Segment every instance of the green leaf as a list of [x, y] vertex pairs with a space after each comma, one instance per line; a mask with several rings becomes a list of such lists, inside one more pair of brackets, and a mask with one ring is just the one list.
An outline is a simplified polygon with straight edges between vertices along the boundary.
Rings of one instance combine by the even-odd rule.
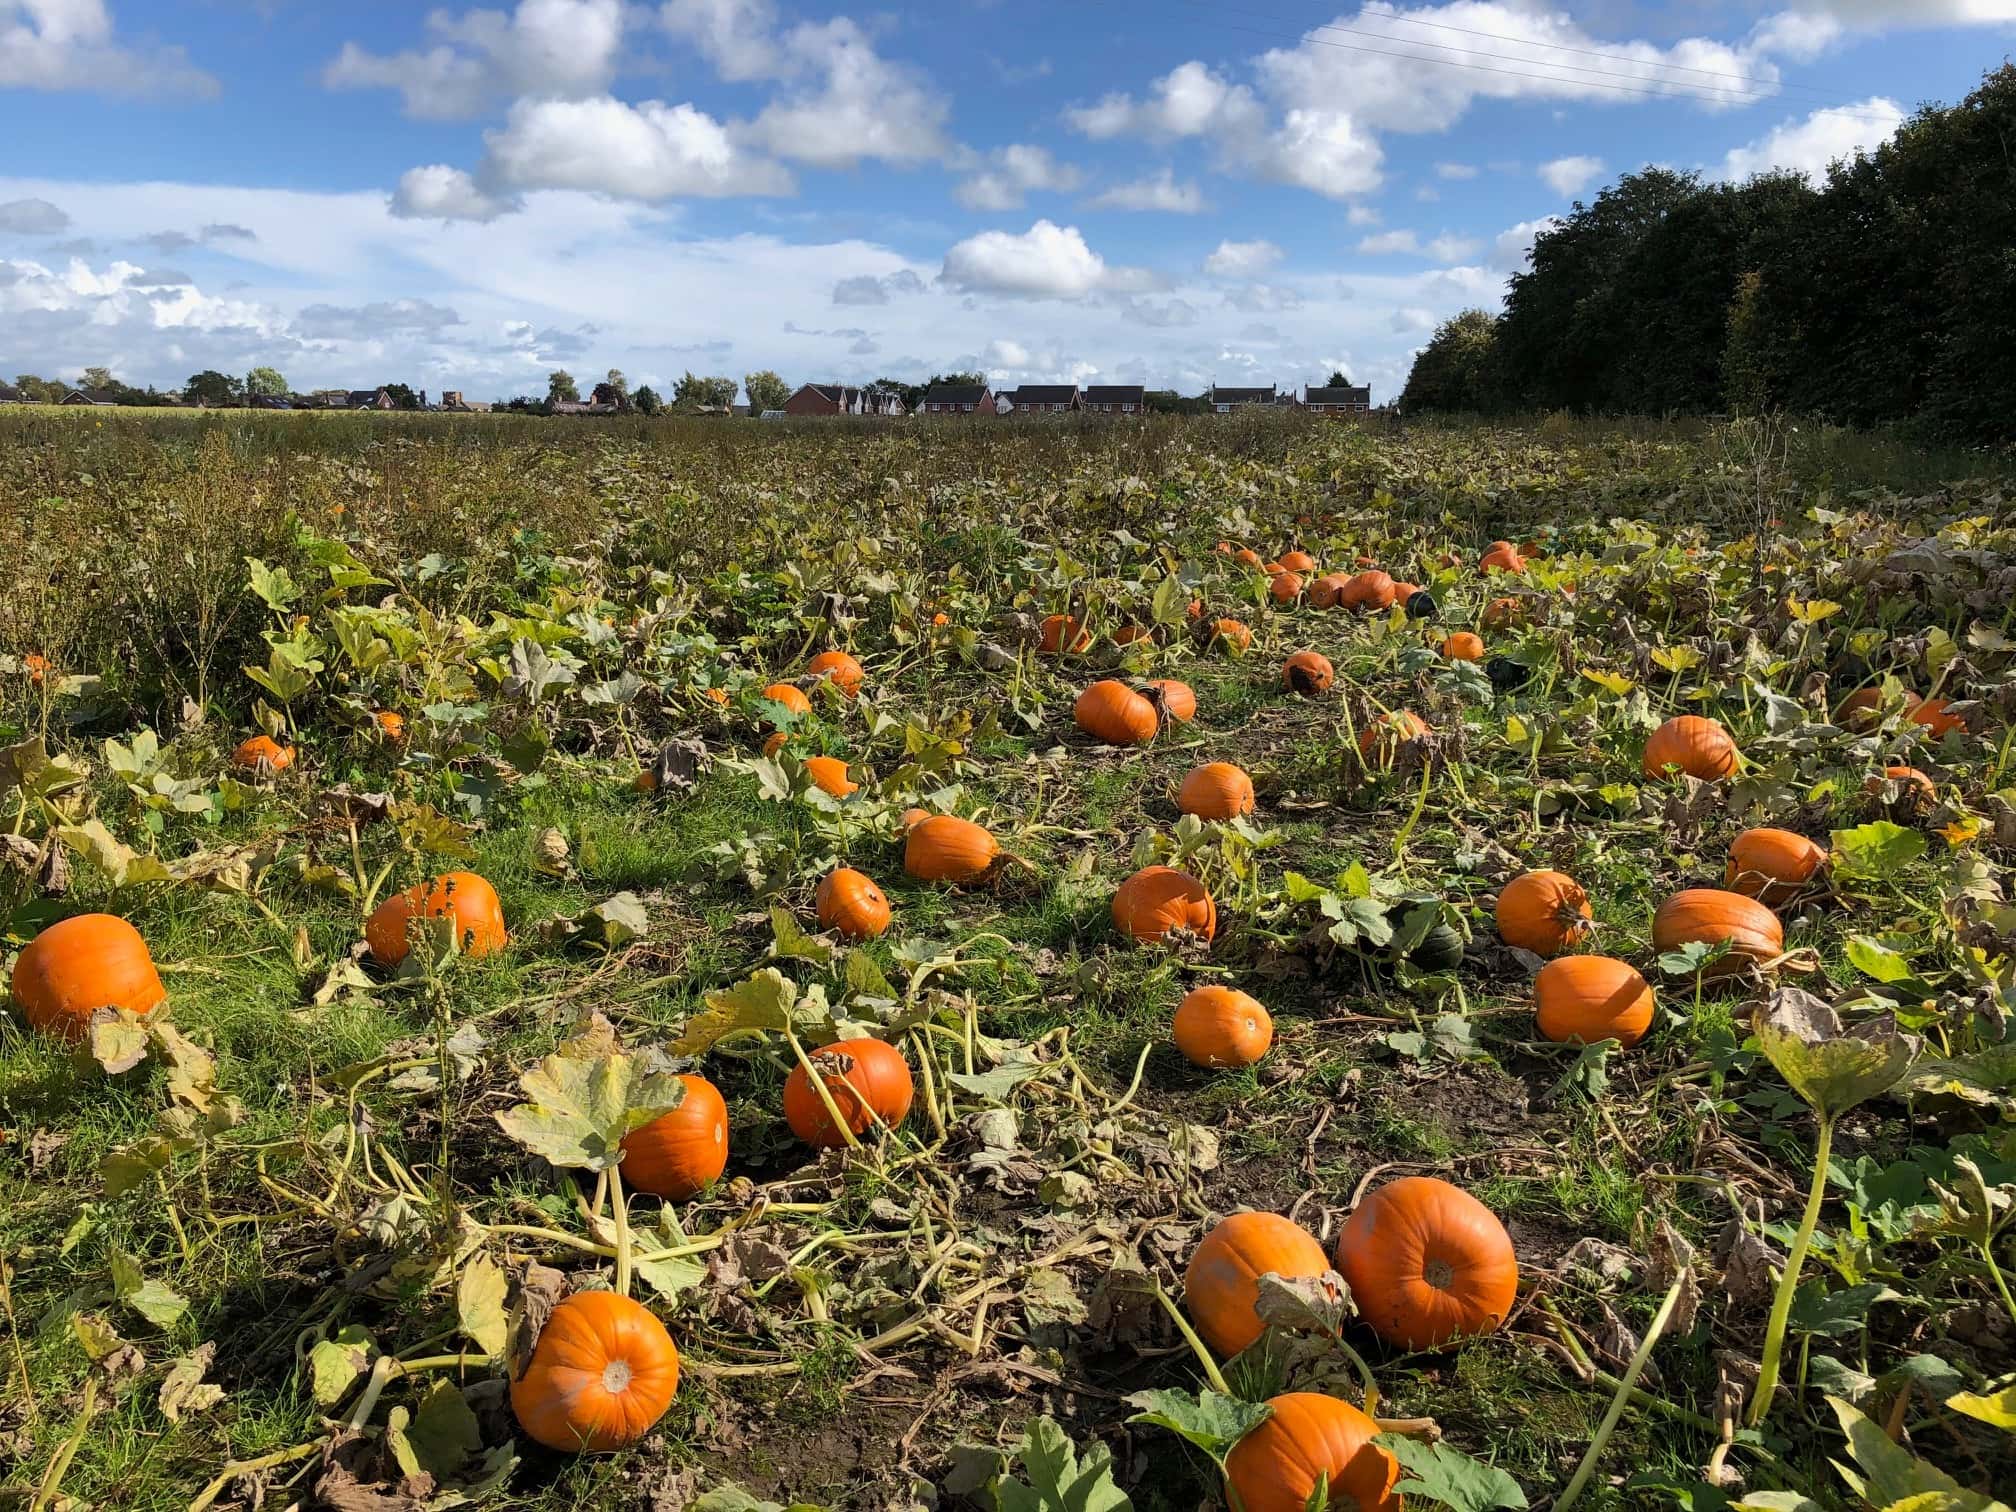
[[114, 1291], [118, 1300], [159, 1328], [171, 1328], [188, 1310], [188, 1301], [161, 1280], [146, 1277], [138, 1260], [123, 1250], [115, 1250], [110, 1259]]
[[548, 920], [540, 927], [541, 936], [552, 943], [586, 941], [609, 950], [615, 950], [649, 933], [650, 921], [645, 908], [634, 893], [624, 890], [576, 915]]
[[2000, 1428], [2016, 1431], [2016, 1386], [2005, 1388], [1991, 1396], [1963, 1392], [1947, 1398], [1945, 1406]]
[[378, 1350], [372, 1334], [362, 1325], [348, 1324], [331, 1339], [318, 1341], [308, 1352], [313, 1395], [318, 1406], [333, 1407], [347, 1396], [369, 1368]]
[[1912, 976], [1912, 968], [1902, 955], [1867, 936], [1858, 935], [1850, 937], [1843, 950], [1851, 964], [1876, 981], [1888, 983], [1904, 980]]
[[850, 992], [859, 997], [892, 1000], [897, 998], [897, 992], [872, 956], [863, 950], [855, 949], [846, 954], [844, 970], [845, 979]]
[[1154, 591], [1151, 601], [1151, 615], [1156, 624], [1180, 627], [1185, 621], [1189, 595], [1179, 579], [1172, 575], [1163, 578]]
[[1887, 821], [1876, 821], [1859, 827], [1832, 832], [1832, 869], [1836, 876], [1860, 880], [1883, 880], [1895, 876], [1924, 854], [1928, 845], [1923, 834]]
[[1788, 1325], [1795, 1331], [1826, 1337], [1836, 1337], [1856, 1333], [1868, 1326], [1870, 1309], [1878, 1302], [1900, 1299], [1902, 1294], [1882, 1283], [1868, 1282], [1827, 1291], [1823, 1281], [1817, 1278], [1801, 1284], [1795, 1293]]
[[459, 1389], [451, 1382], [442, 1379], [434, 1385], [404, 1428], [402, 1436], [419, 1470], [441, 1479], [461, 1469], [471, 1456], [482, 1448], [481, 1431], [476, 1418]]
[[1884, 1020], [1846, 1033], [1832, 1006], [1799, 988], [1778, 990], [1767, 1009], [1757, 1015], [1753, 1026], [1761, 1049], [1796, 1093], [1828, 1121], [1895, 1086], [1908, 1072], [1917, 1042], [1900, 1034]]
[[1398, 1459], [1405, 1473], [1394, 1489], [1397, 1493], [1430, 1498], [1460, 1512], [1489, 1512], [1495, 1508], [1522, 1509], [1529, 1505], [1521, 1486], [1507, 1473], [1461, 1452], [1445, 1442], [1429, 1443], [1395, 1433], [1381, 1433], [1372, 1440]]
[[1080, 1457], [1071, 1439], [1056, 1422], [1045, 1416], [1030, 1421], [1018, 1452], [1026, 1482], [1011, 1479], [1002, 1481], [997, 1493], [1002, 1512], [1119, 1512], [1133, 1507], [1130, 1499], [1112, 1482], [1110, 1451], [1102, 1444], [1094, 1444]]
[[1206, 1390], [1195, 1395], [1175, 1388], [1140, 1391], [1125, 1399], [1140, 1411], [1128, 1419], [1130, 1424], [1150, 1424], [1172, 1431], [1210, 1455], [1221, 1466], [1237, 1442], [1271, 1416], [1272, 1409], [1264, 1403], [1251, 1402]]
[[285, 567], [270, 568], [260, 559], [246, 558], [251, 590], [276, 613], [283, 613], [299, 598], [301, 590]]
[[705, 1280], [707, 1273], [706, 1259], [701, 1256], [680, 1256], [662, 1260], [645, 1260], [633, 1258], [632, 1265], [635, 1272], [666, 1302], [674, 1302]]
[[[1928, 1493], [1967, 1494], [1951, 1477], [1892, 1441], [1882, 1427], [1845, 1400], [1831, 1396], [1826, 1399], [1835, 1412], [1860, 1474], [1856, 1475], [1836, 1464], [1853, 1489], [1873, 1506], [1885, 1509], [1900, 1501]], [[1973, 1503], [1979, 1508], [1987, 1505], [1985, 1497]]]
[[568, 1054], [564, 1045], [560, 1054], [549, 1055], [520, 1078], [527, 1102], [495, 1115], [505, 1134], [555, 1166], [603, 1171], [618, 1162], [621, 1140], [630, 1132], [681, 1105], [685, 1089], [681, 1078], [648, 1068], [641, 1059], [613, 1049], [594, 1055]]
[[462, 1333], [493, 1359], [501, 1359], [508, 1339], [507, 1280], [501, 1269], [486, 1254], [478, 1253], [465, 1266], [458, 1277], [456, 1299], [458, 1325]]
[[1794, 1491], [1758, 1491], [1750, 1493], [1733, 1505], [1744, 1512], [1827, 1512], [1820, 1504], [1802, 1493]]
[[66, 756], [49, 757], [43, 737], [37, 736], [0, 749], [0, 796], [6, 796], [18, 789], [27, 798], [50, 798], [83, 784], [88, 777], [83, 768]]
[[781, 959], [803, 959], [821, 966], [830, 965], [834, 954], [832, 945], [805, 932], [788, 909], [774, 905], [770, 911], [773, 933], [772, 956]]
[[1014, 1061], [986, 1072], [972, 1074], [948, 1073], [945, 1078], [953, 1086], [974, 1096], [997, 1102], [1005, 1101], [1017, 1086], [1042, 1074], [1050, 1068], [1039, 1061]]
[[705, 997], [706, 1012], [688, 1020], [679, 1039], [668, 1048], [671, 1055], [683, 1057], [703, 1054], [731, 1033], [750, 1032], [780, 1033], [791, 1024], [791, 1011], [798, 997], [797, 987], [774, 968], [765, 967], [731, 988], [710, 993]]

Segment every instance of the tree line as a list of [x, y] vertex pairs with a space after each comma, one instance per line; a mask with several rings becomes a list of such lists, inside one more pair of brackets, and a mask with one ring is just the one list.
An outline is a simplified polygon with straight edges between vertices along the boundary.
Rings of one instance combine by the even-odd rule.
[[2016, 436], [2016, 69], [2005, 63], [1957, 106], [1924, 106], [1878, 149], [1832, 165], [1818, 188], [1796, 174], [1772, 173], [1735, 185], [1657, 167], [1625, 176], [1535, 239], [1529, 268], [1512, 276], [1502, 315], [1468, 310], [1441, 325], [1418, 356], [1399, 402], [1411, 412], [1560, 409], [1599, 413], [1789, 413], [1858, 427], [1906, 420], [1947, 439], [1993, 443]]

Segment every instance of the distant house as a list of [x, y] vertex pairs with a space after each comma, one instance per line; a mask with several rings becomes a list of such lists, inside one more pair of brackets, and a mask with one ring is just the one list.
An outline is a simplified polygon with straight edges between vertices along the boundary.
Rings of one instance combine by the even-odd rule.
[[462, 391], [449, 390], [442, 393], [440, 403], [440, 407], [444, 410], [460, 410], [466, 408]]
[[815, 417], [848, 415], [899, 416], [904, 412], [901, 397], [891, 391], [875, 387], [855, 387], [838, 384], [807, 384], [801, 386], [786, 402], [783, 413], [792, 417]]
[[1140, 414], [1146, 411], [1144, 386], [1115, 385], [1105, 386], [1089, 386], [1083, 391], [1082, 408], [1089, 413], [1108, 414]]
[[608, 382], [595, 384], [590, 396], [590, 405], [597, 407], [597, 412], [612, 413], [627, 411], [630, 407], [629, 397], [625, 391]]
[[1082, 406], [1082, 396], [1077, 384], [1064, 385], [1023, 385], [1005, 396], [1016, 414], [1068, 413], [1078, 411]]
[[1276, 405], [1279, 401], [1276, 385], [1271, 384], [1263, 388], [1252, 387], [1222, 388], [1214, 385], [1207, 397], [1213, 413], [1228, 414], [1239, 408]]
[[0, 383], [0, 404], [21, 404], [26, 402], [25, 397], [19, 389], [9, 384]]
[[576, 416], [594, 416], [617, 414], [617, 406], [611, 402], [591, 401], [555, 401], [550, 408], [555, 415]]
[[998, 413], [994, 401], [994, 396], [987, 385], [965, 385], [939, 384], [929, 388], [920, 403], [918, 412], [927, 415], [969, 415], [984, 414], [990, 418]]
[[1331, 414], [1338, 413], [1365, 413], [1370, 411], [1370, 387], [1366, 386], [1310, 387], [1305, 390], [1302, 406], [1311, 412]]
[[346, 391], [344, 407], [353, 410], [391, 410], [396, 406], [387, 389], [380, 388], [375, 390]]
[[96, 389], [78, 389], [67, 392], [59, 404], [65, 406], [85, 406], [114, 407], [117, 402], [112, 390]]

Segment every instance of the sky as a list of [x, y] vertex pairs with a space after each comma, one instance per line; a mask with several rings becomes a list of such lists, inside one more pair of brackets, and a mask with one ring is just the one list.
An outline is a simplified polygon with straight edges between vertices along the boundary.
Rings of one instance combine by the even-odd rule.
[[1458, 0], [1437, 4], [1272, 0], [931, 0], [868, 8], [790, 0], [451, 0], [432, 9], [402, 0], [0, 0], [0, 373], [67, 378], [100, 364], [128, 383], [176, 388], [197, 370], [277, 366], [296, 389], [402, 382], [479, 399], [544, 393], [551, 369], [669, 388], [684, 371], [845, 383], [980, 368], [994, 381], [1301, 387], [1340, 368], [1384, 403], [1437, 323], [1471, 305], [1495, 310], [1538, 229], [1621, 174], [1654, 163], [1734, 181], [1775, 167], [1823, 175], [1828, 161], [1880, 143], [1920, 104], [1956, 102], [2016, 50], [2016, 0]]

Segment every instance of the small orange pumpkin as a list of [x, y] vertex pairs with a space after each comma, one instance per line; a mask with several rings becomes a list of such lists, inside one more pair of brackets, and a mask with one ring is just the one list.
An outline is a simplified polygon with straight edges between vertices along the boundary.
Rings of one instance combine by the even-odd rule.
[[1339, 602], [1341, 607], [1361, 613], [1383, 611], [1391, 608], [1395, 600], [1395, 584], [1390, 575], [1377, 569], [1369, 569], [1356, 574], [1348, 580], [1340, 595]]
[[1783, 829], [1762, 827], [1744, 831], [1732, 841], [1725, 874], [1725, 885], [1733, 891], [1774, 906], [1789, 900], [1808, 884], [1828, 858], [1825, 849], [1807, 837]]
[[805, 715], [811, 713], [811, 704], [807, 695], [795, 685], [784, 682], [775, 682], [765, 687], [761, 694], [762, 699], [778, 704], [794, 715]]
[[1948, 712], [1949, 701], [1943, 698], [1933, 697], [1920, 700], [1912, 707], [1908, 716], [1911, 723], [1924, 727], [1935, 741], [1954, 731], [1965, 731], [1969, 728], [1965, 719]]
[[1928, 775], [1915, 767], [1901, 764], [1888, 764], [1880, 778], [1873, 774], [1865, 780], [1864, 794], [1878, 799], [1884, 796], [1886, 782], [1898, 784], [1901, 807], [1915, 812], [1930, 808], [1937, 800], [1936, 786]]
[[1255, 793], [1250, 776], [1241, 768], [1230, 762], [1213, 762], [1200, 765], [1187, 774], [1179, 788], [1177, 802], [1181, 812], [1209, 820], [1226, 820], [1254, 811]]
[[728, 1115], [724, 1097], [711, 1081], [692, 1073], [680, 1076], [686, 1094], [680, 1105], [623, 1137], [620, 1174], [628, 1187], [672, 1200], [686, 1200], [720, 1178], [725, 1169], [729, 1149]]
[[1234, 560], [1243, 565], [1257, 569], [1263, 566], [1262, 559], [1257, 552], [1251, 548], [1239, 548], [1234, 554]]
[[803, 764], [814, 785], [823, 792], [835, 798], [845, 798], [857, 791], [860, 785], [851, 780], [846, 762], [838, 758], [826, 755], [816, 755], [805, 758]]
[[1606, 1039], [1616, 1039], [1624, 1049], [1632, 1048], [1651, 1027], [1655, 1003], [1653, 992], [1641, 974], [1626, 962], [1599, 955], [1571, 955], [1550, 960], [1535, 977], [1536, 1024], [1543, 1037], [1553, 1042], [1592, 1045]]
[[1150, 638], [1152, 633], [1148, 627], [1129, 622], [1120, 626], [1113, 631], [1112, 638], [1115, 644], [1124, 646]]
[[1241, 651], [1250, 648], [1252, 637], [1251, 629], [1242, 622], [1231, 618], [1221, 618], [1213, 621], [1212, 636], [1214, 643]]
[[1669, 766], [1706, 782], [1728, 777], [1737, 770], [1737, 747], [1725, 727], [1716, 720], [1696, 715], [1678, 715], [1662, 723], [1646, 741], [1641, 762], [1645, 777], [1665, 778]]
[[970, 820], [938, 813], [908, 826], [905, 847], [905, 872], [922, 881], [964, 883], [978, 882], [990, 872], [1001, 853], [998, 843], [989, 831]]
[[1577, 946], [1589, 931], [1592, 912], [1586, 893], [1570, 876], [1555, 870], [1534, 870], [1515, 878], [1501, 889], [1495, 909], [1495, 925], [1505, 943], [1549, 958]]
[[[1883, 689], [1879, 684], [1861, 688], [1851, 693], [1837, 706], [1834, 716], [1836, 722], [1850, 729], [1862, 729], [1871, 727], [1880, 721], [1883, 705]], [[1908, 688], [1903, 691], [1904, 706], [1907, 711], [1916, 709], [1920, 701]]]
[[292, 765], [295, 753], [291, 747], [283, 747], [270, 737], [263, 734], [246, 739], [233, 751], [232, 762], [234, 766], [262, 773], [279, 773]]
[[1520, 599], [1512, 597], [1500, 597], [1489, 602], [1482, 613], [1481, 622], [1485, 629], [1496, 630], [1521, 627], [1527, 623], [1526, 607]]
[[566, 1452], [608, 1452], [637, 1442], [656, 1424], [673, 1401], [679, 1378], [679, 1354], [663, 1324], [640, 1303], [612, 1292], [588, 1291], [573, 1294], [556, 1306], [541, 1332], [526, 1370], [508, 1383], [513, 1412], [524, 1431], [544, 1446]]
[[[789, 743], [789, 737], [784, 731], [776, 731], [769, 735], [763, 745], [762, 750], [764, 757], [773, 757]], [[651, 786], [655, 789], [655, 776]]]
[[1764, 962], [1784, 952], [1782, 925], [1774, 913], [1757, 900], [1738, 893], [1718, 889], [1692, 888], [1671, 895], [1656, 911], [1653, 923], [1654, 946], [1663, 953], [1693, 942], [1716, 943], [1729, 940], [1732, 952], [1707, 969], [1709, 977], [1740, 971], [1746, 962]]
[[424, 917], [453, 917], [462, 954], [476, 959], [502, 949], [508, 940], [500, 902], [492, 885], [478, 874], [457, 870], [436, 878], [431, 884], [418, 884], [378, 904], [366, 922], [366, 937], [373, 959], [386, 968], [398, 967], [408, 953], [407, 923], [416, 913]]
[[1074, 704], [1074, 719], [1079, 728], [1105, 744], [1121, 746], [1145, 744], [1153, 739], [1158, 730], [1159, 718], [1153, 702], [1117, 679], [1103, 679], [1085, 688]]
[[1284, 570], [1273, 575], [1270, 580], [1269, 589], [1270, 596], [1276, 604], [1285, 606], [1293, 603], [1301, 596], [1304, 586], [1304, 578], [1293, 572]]
[[1334, 677], [1334, 671], [1329, 660], [1314, 650], [1301, 650], [1290, 656], [1283, 667], [1283, 685], [1290, 691], [1307, 696], [1321, 695], [1331, 687]]
[[1158, 691], [1162, 713], [1179, 723], [1187, 723], [1194, 719], [1197, 711], [1197, 701], [1193, 690], [1185, 683], [1171, 679], [1159, 679], [1150, 684]]
[[1180, 1052], [1196, 1066], [1211, 1068], [1243, 1067], [1259, 1062], [1271, 1044], [1273, 1033], [1271, 1017], [1263, 1005], [1248, 994], [1213, 983], [1193, 989], [1181, 1000], [1173, 1021], [1173, 1039]]
[[400, 713], [390, 710], [376, 710], [372, 717], [383, 738], [389, 743], [398, 744], [404, 740], [406, 733], [406, 722]]
[[866, 678], [865, 671], [857, 659], [845, 651], [829, 650], [812, 658], [807, 667], [807, 674], [815, 678], [830, 680], [842, 693], [851, 698], [857, 695]]
[[84, 1037], [92, 1014], [101, 1007], [123, 1008], [143, 1017], [164, 1004], [167, 996], [144, 939], [130, 922], [114, 915], [97, 913], [72, 916], [48, 925], [19, 953], [11, 975], [11, 993], [31, 1028], [70, 1040]]
[[1409, 1176], [1376, 1189], [1340, 1228], [1334, 1260], [1364, 1318], [1386, 1342], [1407, 1350], [1437, 1349], [1456, 1339], [1491, 1332], [1504, 1323], [1516, 1298], [1519, 1274], [1513, 1245], [1501, 1222], [1476, 1197], [1436, 1177]]
[[1483, 660], [1486, 649], [1481, 638], [1473, 632], [1457, 631], [1448, 636], [1441, 644], [1440, 653], [1445, 659], [1475, 662]]
[[1311, 606], [1321, 611], [1340, 606], [1344, 592], [1351, 580], [1349, 574], [1334, 572], [1316, 578], [1308, 584], [1308, 600]]
[[878, 937], [888, 929], [892, 918], [891, 906], [886, 896], [870, 878], [857, 870], [840, 866], [822, 879], [815, 893], [815, 909], [820, 926], [855, 941]]
[[1238, 1441], [1225, 1459], [1228, 1502], [1246, 1512], [1306, 1512], [1320, 1478], [1327, 1487], [1327, 1506], [1347, 1512], [1402, 1512], [1404, 1497], [1394, 1489], [1402, 1474], [1398, 1459], [1373, 1441], [1381, 1426], [1357, 1407], [1337, 1398], [1314, 1392], [1290, 1392], [1269, 1398], [1270, 1416]]
[[1317, 566], [1315, 559], [1299, 548], [1282, 554], [1279, 559], [1281, 567], [1289, 571], [1304, 574], [1312, 573]]
[[1201, 1239], [1185, 1271], [1185, 1307], [1212, 1349], [1223, 1358], [1238, 1354], [1258, 1339], [1265, 1328], [1256, 1311], [1259, 1277], [1270, 1272], [1291, 1280], [1321, 1277], [1330, 1267], [1321, 1245], [1305, 1230], [1281, 1215], [1265, 1212], [1237, 1212], [1222, 1219]]
[[[856, 1135], [866, 1134], [878, 1120], [892, 1131], [906, 1120], [915, 1093], [909, 1064], [897, 1048], [877, 1038], [845, 1040], [812, 1051], [808, 1057], [819, 1073], [842, 1118]], [[819, 1148], [833, 1148], [846, 1143], [801, 1065], [795, 1068], [785, 1082], [782, 1100], [786, 1121], [800, 1140]]]
[[1390, 766], [1404, 742], [1430, 734], [1430, 727], [1417, 715], [1405, 709], [1384, 712], [1378, 716], [1359, 734], [1358, 746], [1361, 757], [1368, 765], [1379, 767]]
[[1167, 866], [1157, 865], [1140, 869], [1119, 886], [1112, 900], [1111, 915], [1116, 929], [1141, 943], [1163, 942], [1172, 931], [1186, 930], [1207, 942], [1214, 938], [1216, 921], [1215, 903], [1207, 890], [1188, 874]]
[[1485, 572], [1500, 571], [1515, 573], [1524, 573], [1527, 565], [1516, 547], [1506, 541], [1499, 541], [1494, 543], [1481, 560], [1480, 565]]
[[1041, 622], [1038, 650], [1045, 654], [1061, 654], [1067, 649], [1075, 654], [1090, 650], [1092, 643], [1091, 636], [1074, 617], [1053, 613]]

